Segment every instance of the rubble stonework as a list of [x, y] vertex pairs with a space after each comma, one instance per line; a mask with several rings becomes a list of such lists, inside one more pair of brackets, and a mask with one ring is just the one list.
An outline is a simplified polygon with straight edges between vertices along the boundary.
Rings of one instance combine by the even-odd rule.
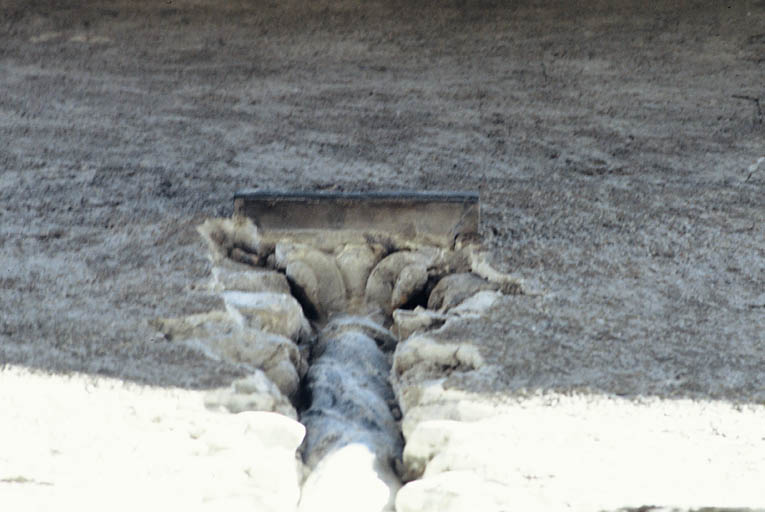
[[[300, 449], [305, 473], [302, 496], [297, 508], [302, 512], [325, 510], [393, 511], [401, 480], [421, 473], [421, 459], [404, 450], [405, 437], [418, 425], [410, 425], [402, 438], [401, 425], [409, 423], [408, 412], [420, 406], [411, 396], [416, 388], [407, 384], [404, 377], [424, 368], [437, 374], [473, 371], [485, 365], [481, 355], [471, 344], [441, 343], [438, 332], [456, 318], [477, 316], [498, 298], [510, 279], [488, 268], [470, 247], [451, 248], [397, 243], [370, 236], [366, 243], [341, 243], [330, 250], [291, 240], [287, 234], [277, 240], [263, 241], [250, 220], [237, 217], [233, 219], [210, 219], [198, 228], [208, 244], [212, 264], [210, 290], [220, 294], [225, 310], [154, 322], [165, 336], [212, 357], [241, 365], [251, 376], [233, 382], [230, 387], [209, 392], [206, 406], [236, 413], [249, 410], [274, 411], [293, 418], [299, 417], [307, 432]], [[353, 478], [355, 492], [337, 492]]]

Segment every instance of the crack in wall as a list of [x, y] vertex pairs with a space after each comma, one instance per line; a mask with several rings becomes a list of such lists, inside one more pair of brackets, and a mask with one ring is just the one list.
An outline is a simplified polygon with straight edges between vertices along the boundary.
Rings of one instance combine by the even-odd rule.
[[303, 460], [311, 472], [304, 483], [299, 510], [303, 512], [329, 510], [393, 510], [400, 481], [394, 470], [395, 462], [401, 460], [403, 447], [401, 432], [394, 413], [397, 409], [395, 397], [388, 379], [391, 365], [391, 345], [396, 343], [390, 332], [364, 317], [343, 317], [332, 321], [321, 330], [304, 383], [311, 396], [310, 404], [299, 416], [306, 429], [306, 437], [302, 446]]

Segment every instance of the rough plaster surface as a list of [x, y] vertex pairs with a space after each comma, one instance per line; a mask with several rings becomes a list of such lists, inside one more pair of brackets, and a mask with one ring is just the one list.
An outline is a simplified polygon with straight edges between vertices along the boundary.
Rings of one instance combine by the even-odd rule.
[[[609, 408], [680, 407], [668, 417], [672, 432], [687, 432], [701, 453], [712, 453], [698, 408], [712, 403], [726, 423], [740, 418], [731, 402], [760, 413], [765, 396], [765, 204], [765, 127], [752, 98], [764, 98], [765, 6], [762, 1], [661, 3], [625, 2], [487, 2], [302, 2], [94, 1], [84, 4], [3, 0], [0, 11], [0, 363], [17, 365], [1, 374], [42, 401], [45, 392], [16, 379], [21, 366], [46, 372], [51, 382], [67, 382], [71, 370], [151, 385], [196, 388], [227, 386], [248, 372], [161, 337], [148, 321], [223, 308], [222, 301], [206, 287], [211, 267], [195, 228], [205, 217], [229, 214], [233, 191], [247, 187], [370, 189], [479, 189], [482, 199], [482, 234], [498, 268], [524, 278], [535, 295], [502, 298], [483, 317], [453, 325], [455, 339], [468, 339], [491, 363], [478, 376], [455, 371], [444, 377], [448, 391], [468, 398], [420, 412], [422, 422], [454, 409], [461, 418], [485, 416], [497, 397], [515, 397], [519, 422], [556, 407], [529, 399], [543, 392], [593, 394]], [[20, 411], [2, 426], [21, 433], [39, 414], [22, 392], [1, 392], [9, 410]], [[763, 470], [727, 444], [721, 453], [742, 483]], [[98, 457], [80, 459], [72, 475], [83, 478], [119, 447], [101, 442]], [[46, 486], [2, 480], [0, 489], [34, 501]], [[543, 478], [515, 482], [530, 497], [536, 488], [556, 500], [566, 494]], [[612, 483], [613, 503], [630, 501], [635, 491], [627, 478]], [[748, 494], [711, 484], [703, 489], [714, 502]], [[44, 472], [21, 473], [17, 461], [1, 477], [47, 481]], [[44, 405], [53, 422], [69, 414], [64, 397]], [[23, 460], [42, 468], [52, 460], [48, 453], [26, 450]], [[554, 474], [577, 450], [566, 443], [561, 457], [546, 458]], [[630, 475], [630, 460], [618, 459], [613, 474]], [[615, 426], [615, 444], [626, 449], [631, 439]], [[601, 443], [591, 443], [593, 457], [611, 457]], [[560, 412], [583, 418], [599, 418], [575, 407]], [[538, 445], [545, 443], [530, 430], [518, 435]], [[143, 394], [126, 384], [127, 393], [143, 404]], [[106, 425], [103, 415], [95, 415], [89, 425]], [[762, 447], [753, 437], [748, 444], [755, 454]], [[579, 423], [565, 423], [576, 438]]]

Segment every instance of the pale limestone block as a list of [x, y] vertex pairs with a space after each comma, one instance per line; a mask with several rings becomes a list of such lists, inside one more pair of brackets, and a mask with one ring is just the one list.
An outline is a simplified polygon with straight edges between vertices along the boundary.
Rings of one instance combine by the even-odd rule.
[[219, 389], [208, 392], [205, 397], [205, 405], [211, 409], [223, 409], [230, 412], [237, 413], [245, 411], [266, 411], [279, 413], [293, 419], [297, 419], [297, 413], [287, 398], [271, 380], [261, 370], [256, 370], [253, 374], [246, 378], [235, 381], [227, 388]]
[[453, 421], [443, 420], [421, 421], [407, 439], [403, 454], [403, 464], [405, 469], [404, 480], [412, 480], [416, 478], [420, 478], [425, 471], [426, 467], [436, 455], [447, 447], [453, 431], [452, 425]]
[[398, 309], [393, 312], [393, 316], [394, 324], [393, 329], [399, 340], [405, 340], [415, 333], [438, 328], [447, 321], [448, 316], [418, 306], [413, 310], [406, 310]]
[[477, 317], [486, 313], [498, 301], [504, 296], [500, 291], [481, 291], [465, 300], [450, 311], [451, 314], [463, 317]]
[[510, 295], [518, 295], [526, 293], [526, 283], [519, 279], [509, 274], [503, 273], [493, 268], [489, 262], [489, 253], [469, 249], [468, 253], [470, 268], [471, 272], [480, 276], [488, 281], [498, 285], [503, 294]]
[[311, 330], [310, 326], [298, 301], [290, 295], [278, 293], [226, 291], [223, 296], [226, 307], [233, 317], [238, 317], [243, 327], [258, 329], [268, 332], [285, 336], [295, 341], [307, 337]]
[[[394, 289], [398, 287], [399, 294], [414, 290], [417, 283], [423, 277], [419, 271], [423, 266], [427, 268], [435, 259], [436, 255], [433, 251], [398, 251], [384, 258], [375, 266], [368, 278], [365, 291], [365, 300], [368, 305], [377, 307], [387, 315], [391, 314], [393, 310], [392, 303]], [[406, 273], [403, 280], [398, 282], [403, 270], [412, 265], [417, 265]], [[401, 302], [401, 297], [397, 297], [397, 302]]]
[[305, 374], [308, 365], [304, 355], [295, 343], [283, 336], [254, 329], [242, 329], [230, 333], [217, 336], [213, 335], [185, 340], [184, 344], [203, 353], [209, 358], [246, 365], [250, 370], [261, 369], [279, 388], [286, 395], [291, 397], [295, 395], [299, 385], [299, 380]]
[[305, 299], [310, 301], [317, 314], [323, 318], [332, 313], [344, 311], [347, 304], [347, 294], [344, 280], [334, 256], [307, 245], [284, 242], [276, 243], [275, 252], [275, 261], [278, 268], [285, 270], [287, 276], [296, 286]]
[[418, 262], [407, 266], [402, 269], [397, 278], [391, 294], [391, 300], [390, 305], [392, 311], [405, 305], [417, 294], [422, 292], [428, 280], [428, 270], [426, 265], [420, 262]]
[[[465, 390], [444, 387], [449, 378], [443, 378], [425, 380], [417, 379], [413, 383], [405, 384], [400, 383], [394, 387], [398, 401], [404, 416], [401, 422], [401, 429], [405, 439], [410, 440], [415, 430], [422, 422], [431, 420], [478, 421], [494, 416], [496, 412], [496, 404], [489, 400], [475, 400], [475, 393]], [[471, 373], [482, 373], [487, 367]]]
[[431, 292], [428, 301], [428, 309], [445, 312], [453, 308], [480, 291], [487, 290], [496, 290], [500, 285], [492, 283], [477, 275], [472, 273], [461, 273], [449, 275], [441, 279]]
[[351, 309], [359, 309], [363, 300], [369, 275], [374, 267], [381, 259], [384, 250], [379, 244], [346, 244], [336, 254], [336, 261], [344, 281]]
[[260, 247], [260, 240], [257, 229], [250, 218], [238, 216], [231, 218], [219, 218], [207, 219], [204, 223], [197, 227], [197, 230], [208, 245], [210, 258], [215, 263], [231, 256], [232, 252], [237, 250], [252, 254], [258, 254]]
[[394, 356], [393, 371], [399, 376], [417, 366], [421, 365], [432, 369], [436, 368], [447, 372], [458, 371], [468, 371], [480, 368], [484, 365], [484, 360], [477, 347], [466, 343], [449, 343], [438, 341], [434, 334], [418, 334], [397, 345]]
[[295, 260], [287, 263], [284, 268], [285, 274], [293, 284], [296, 293], [301, 299], [306, 306], [308, 315], [318, 316], [323, 311], [321, 301], [319, 280], [313, 268], [307, 263], [301, 260]]
[[289, 359], [282, 359], [275, 364], [263, 370], [266, 375], [280, 390], [283, 394], [290, 398], [295, 397], [299, 389], [300, 383], [300, 376], [297, 369]]

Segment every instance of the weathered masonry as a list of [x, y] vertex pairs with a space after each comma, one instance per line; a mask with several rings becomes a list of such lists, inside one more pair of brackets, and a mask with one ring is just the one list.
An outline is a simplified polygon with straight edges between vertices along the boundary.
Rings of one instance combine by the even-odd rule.
[[235, 195], [233, 219], [211, 219], [198, 228], [208, 243], [212, 262], [212, 288], [221, 294], [226, 310], [158, 322], [165, 334], [215, 357], [240, 364], [252, 375], [210, 395], [207, 405], [235, 412], [266, 409], [296, 418], [306, 427], [300, 450], [299, 497], [293, 505], [300, 511], [340, 510], [367, 511], [394, 510], [398, 491], [404, 481], [419, 477], [422, 462], [406, 455], [401, 426], [406, 420], [408, 398], [391, 383], [390, 375], [421, 363], [452, 369], [477, 368], [482, 357], [471, 348], [429, 342], [423, 334], [443, 326], [453, 314], [467, 314], [485, 307], [503, 293], [519, 293], [518, 284], [488, 267], [478, 251], [479, 205], [477, 193], [319, 193], [250, 191]]

